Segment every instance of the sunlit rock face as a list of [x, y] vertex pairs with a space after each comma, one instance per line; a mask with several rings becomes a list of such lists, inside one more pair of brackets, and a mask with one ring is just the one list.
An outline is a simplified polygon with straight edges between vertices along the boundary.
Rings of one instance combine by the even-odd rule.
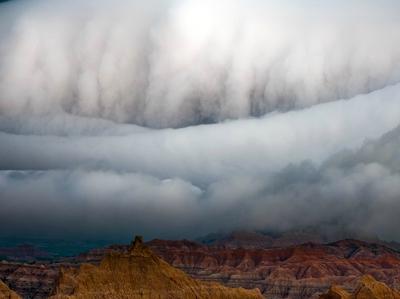
[[359, 279], [366, 274], [372, 274], [378, 280], [386, 283], [392, 287], [399, 287], [400, 275], [398, 269], [400, 265], [400, 253], [383, 245], [354, 240], [343, 240], [328, 244], [319, 244], [309, 243], [293, 246], [263, 249], [250, 248], [233, 248], [229, 246], [210, 247], [187, 241], [170, 241], [154, 240], [148, 244], [160, 256], [172, 265], [185, 271], [193, 277], [208, 281], [218, 281], [232, 287], [239, 286], [249, 288], [258, 287], [266, 298], [286, 299], [306, 299], [313, 298], [326, 291], [332, 284], [344, 285], [346, 289], [353, 290], [357, 288]]
[[147, 247], [143, 244], [140, 238], [138, 237], [126, 253], [111, 252], [104, 258], [99, 266], [95, 266], [87, 264], [82, 265], [79, 270], [75, 270], [63, 272], [55, 295], [52, 299], [89, 299], [108, 298], [112, 299], [127, 298], [161, 298], [170, 299], [174, 298], [191, 299], [262, 299], [261, 293], [257, 290], [231, 289], [215, 283], [202, 283], [191, 278], [180, 270], [174, 268], [159, 258]]
[[18, 294], [11, 290], [10, 290], [8, 286], [6, 285], [0, 280], [0, 299], [21, 299], [21, 298]]
[[400, 299], [400, 292], [390, 288], [385, 284], [376, 280], [370, 275], [366, 275], [360, 279], [358, 288], [352, 293], [350, 293], [337, 286], [332, 286], [328, 292], [324, 294], [319, 297], [321, 299]]
[[[207, 246], [187, 240], [179, 241], [154, 240], [145, 244], [149, 247], [138, 251], [138, 246], [118, 245], [93, 250], [75, 257], [64, 258], [56, 263], [40, 265], [36, 263], [32, 265], [0, 262], [0, 278], [13, 290], [25, 298], [44, 299], [55, 293], [66, 296], [78, 296], [80, 291], [93, 292], [92, 286], [81, 287], [89, 278], [99, 284], [109, 279], [112, 288], [117, 287], [112, 280], [114, 276], [124, 280], [121, 288], [136, 288], [136, 284], [126, 286], [125, 282], [132, 278], [123, 271], [132, 266], [141, 266], [136, 261], [143, 259], [147, 260], [147, 256], [154, 256], [153, 252], [169, 264], [186, 273], [191, 279], [185, 278], [184, 282], [193, 283], [200, 293], [209, 286], [214, 290], [220, 288], [213, 285], [198, 283], [194, 280], [219, 283], [231, 288], [259, 289], [267, 299], [303, 299], [318, 298], [319, 294], [327, 293], [331, 285], [340, 286], [344, 292], [353, 293], [360, 285], [360, 279], [366, 275], [372, 275], [377, 280], [394, 289], [399, 289], [400, 283], [399, 269], [400, 265], [400, 256], [398, 251], [379, 244], [354, 240], [343, 240], [328, 244], [317, 244], [309, 243], [284, 247], [264, 248], [254, 248], [254, 233], [246, 247], [243, 233], [233, 235], [240, 238], [241, 245], [236, 248], [237, 242], [226, 243], [213, 246]], [[167, 284], [168, 280], [158, 285], [170, 288], [181, 287], [185, 290], [184, 284]], [[164, 268], [165, 263], [157, 260], [151, 266]], [[171, 270], [174, 275], [182, 276], [182, 272]], [[109, 277], [112, 270], [119, 273]], [[106, 286], [96, 286], [102, 291]], [[331, 293], [340, 289], [333, 287]], [[150, 282], [144, 282], [144, 286], [149, 286]], [[136, 253], [132, 258], [133, 247]], [[83, 264], [81, 270], [77, 269]], [[140, 279], [135, 282], [142, 283]], [[140, 267], [133, 272], [139, 271]]]

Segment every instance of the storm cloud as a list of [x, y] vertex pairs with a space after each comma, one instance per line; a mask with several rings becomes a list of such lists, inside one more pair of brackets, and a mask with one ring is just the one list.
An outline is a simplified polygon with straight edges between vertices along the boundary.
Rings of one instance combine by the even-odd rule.
[[400, 181], [400, 127], [376, 141], [368, 141], [359, 150], [339, 152], [320, 165], [307, 161], [297, 164], [292, 164], [279, 171], [262, 174], [234, 173], [206, 184], [196, 183], [179, 177], [164, 179], [139, 173], [112, 170], [90, 169], [73, 169], [38, 171], [4, 171], [0, 172], [1, 218], [1, 228], [21, 234], [33, 234], [40, 230], [42, 235], [60, 233], [69, 236], [121, 237], [129, 235], [133, 231], [140, 231], [148, 236], [177, 237], [193, 237], [213, 231], [239, 229], [253, 229], [279, 231], [316, 227], [331, 233], [350, 232], [377, 236], [390, 240], [398, 240]]
[[119, 122], [126, 122], [159, 128], [174, 127], [261, 115], [274, 111], [285, 111], [307, 107], [323, 102], [338, 100], [373, 91], [400, 81], [400, 42], [398, 13], [400, 6], [396, 1], [341, 1], [322, 5], [310, 0], [303, 0], [296, 4], [274, 0], [263, 1], [255, 0], [216, 1], [206, 0], [148, 1], [128, 0], [106, 1], [19, 0], [14, 4], [2, 5], [0, 13], [0, 109], [2, 114], [34, 113], [39, 115], [63, 111], [77, 115], [106, 118]]
[[137, 231], [149, 237], [192, 238], [211, 232], [244, 229], [279, 231], [316, 227], [328, 233], [352, 232], [400, 241], [398, 214], [400, 207], [400, 23], [397, 13], [400, 7], [396, 1], [340, 1], [324, 5], [307, 0], [294, 4], [287, 1], [204, 1], [190, 0], [168, 1], [96, 1], [20, 0], [0, 4], [0, 225], [3, 233], [19, 235], [57, 235], [77, 237], [123, 238]]
[[[190, 237], [212, 231], [243, 228], [281, 231], [318, 226], [336, 230], [369, 233], [390, 239], [397, 239], [397, 201], [399, 194], [399, 129], [393, 129], [399, 124], [400, 114], [398, 99], [400, 91], [397, 85], [371, 94], [344, 101], [323, 104], [303, 110], [271, 115], [256, 119], [241, 120], [179, 129], [152, 130], [131, 125], [121, 125], [104, 120], [80, 118], [68, 115], [61, 115], [44, 118], [26, 117], [22, 120], [18, 117], [0, 118], [0, 165], [1, 169], [0, 194], [2, 208], [1, 225], [8, 230], [25, 234], [37, 232], [52, 234], [60, 231], [65, 235], [112, 237], [128, 235], [131, 230], [144, 232], [147, 236]], [[394, 130], [380, 139], [381, 135], [390, 130]]]

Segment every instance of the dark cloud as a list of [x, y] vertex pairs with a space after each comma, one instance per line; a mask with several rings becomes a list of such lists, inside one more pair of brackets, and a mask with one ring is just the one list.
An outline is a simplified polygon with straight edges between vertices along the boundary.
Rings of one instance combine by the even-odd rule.
[[263, 176], [233, 174], [210, 184], [199, 186], [179, 178], [163, 179], [137, 173], [94, 170], [4, 171], [0, 174], [1, 226], [4, 230], [27, 234], [38, 232], [42, 234], [53, 234], [62, 232], [63, 235], [108, 237], [123, 237], [134, 231], [141, 231], [150, 236], [181, 237], [194, 236], [216, 230], [227, 230], [239, 228], [264, 229], [275, 231], [315, 227], [338, 233], [345, 231], [377, 235], [383, 238], [399, 240], [400, 236], [398, 232], [400, 204], [400, 159], [400, 127], [376, 141], [367, 142], [359, 150], [339, 152], [318, 166], [310, 162], [290, 165], [278, 172]]
[[24, 122], [19, 118], [0, 119], [4, 134], [0, 134], [0, 167], [5, 170], [0, 173], [1, 226], [8, 232], [21, 233], [61, 234], [73, 236], [118, 237], [128, 236], [130, 231], [141, 231], [148, 236], [191, 237], [212, 231], [246, 228], [280, 231], [298, 228], [319, 227], [332, 233], [346, 231], [375, 234], [388, 239], [398, 239], [397, 224], [400, 162], [399, 158], [400, 128], [395, 129], [375, 141], [361, 142], [379, 136], [399, 123], [399, 111], [394, 88], [347, 101], [325, 104], [300, 111], [274, 115], [261, 119], [245, 120], [173, 130], [151, 130], [129, 125], [119, 125], [107, 121], [66, 116], [56, 116], [43, 119], [26, 117]]
[[382, 238], [400, 240], [397, 216], [400, 211], [400, 86], [400, 41], [397, 2], [385, 0], [377, 4], [372, 1], [342, 1], [322, 5], [306, 0], [300, 5], [283, 1], [206, 1], [190, 0], [168, 1], [77, 1], [21, 0], [11, 4], [1, 4], [0, 22], [0, 225], [2, 232], [19, 236], [34, 235], [109, 238], [125, 237], [135, 231], [150, 237], [193, 237], [214, 231], [247, 228], [274, 231], [316, 227], [327, 233], [353, 232], [377, 235]]

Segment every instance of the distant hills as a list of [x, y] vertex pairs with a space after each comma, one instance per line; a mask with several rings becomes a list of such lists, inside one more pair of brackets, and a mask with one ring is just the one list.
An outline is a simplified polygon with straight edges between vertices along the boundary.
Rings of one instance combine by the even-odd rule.
[[309, 229], [311, 230], [294, 230], [281, 233], [275, 233], [258, 231], [244, 230], [238, 230], [226, 233], [213, 233], [200, 238], [196, 239], [197, 242], [207, 245], [216, 246], [222, 246], [230, 248], [243, 248], [247, 249], [258, 248], [274, 248], [305, 244], [303, 243], [326, 244], [345, 239], [355, 239], [383, 245], [400, 251], [400, 243], [394, 242], [386, 242], [374, 236], [368, 236], [352, 233], [346, 233], [330, 235], [324, 235], [315, 230]]

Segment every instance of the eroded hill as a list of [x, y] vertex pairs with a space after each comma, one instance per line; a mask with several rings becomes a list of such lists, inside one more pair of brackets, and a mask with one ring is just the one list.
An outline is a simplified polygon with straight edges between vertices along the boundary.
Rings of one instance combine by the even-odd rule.
[[127, 252], [110, 252], [101, 262], [99, 266], [87, 264], [82, 265], [79, 270], [74, 269], [63, 271], [56, 293], [51, 299], [97, 299], [101, 298], [108, 299], [133, 299], [137, 298], [150, 299], [171, 299], [175, 298], [186, 299], [258, 299], [263, 298], [259, 290], [247, 290], [240, 288], [228, 288], [216, 283], [209, 283], [197, 281], [178, 269], [174, 268], [157, 256], [137, 238]]

